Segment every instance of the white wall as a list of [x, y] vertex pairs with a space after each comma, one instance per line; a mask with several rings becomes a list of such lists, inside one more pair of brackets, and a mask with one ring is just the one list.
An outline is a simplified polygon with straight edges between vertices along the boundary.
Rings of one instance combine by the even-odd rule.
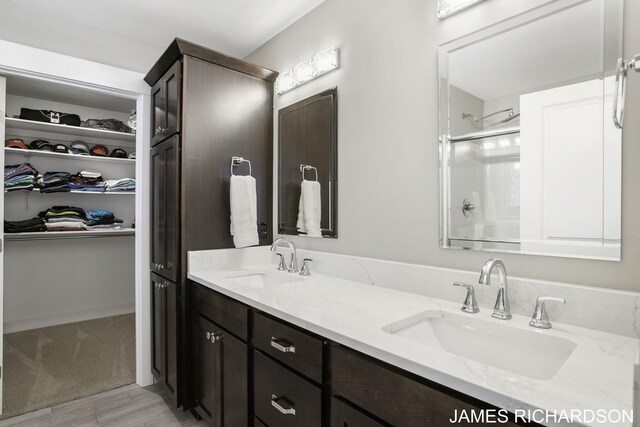
[[[544, 0], [490, 0], [441, 22], [437, 20], [435, 1], [407, 0], [400, 2], [389, 0], [328, 0], [250, 55], [246, 59], [277, 70], [286, 70], [324, 48], [335, 46], [341, 49], [341, 69], [276, 98], [276, 110], [332, 86], [338, 86], [339, 215], [337, 240], [321, 240], [296, 237], [294, 242], [304, 248], [464, 269], [479, 270], [485, 260], [495, 254], [441, 249], [439, 245], [438, 170], [438, 100], [437, 45], [549, 1]], [[640, 210], [640, 170], [637, 166], [640, 156], [640, 120], [632, 119], [640, 116], [640, 77], [631, 75], [626, 112], [627, 118], [623, 139], [623, 234], [622, 263], [507, 254], [498, 255], [505, 261], [510, 273], [520, 276], [634, 290], [640, 277], [640, 222], [637, 215]], [[640, 29], [634, 21], [640, 14], [640, 2], [626, 0], [625, 5], [625, 56], [629, 57], [640, 52]]]
[[82, 239], [6, 242], [4, 256], [5, 267], [4, 278], [4, 296], [5, 300], [4, 323], [5, 333], [114, 315], [134, 312], [135, 305], [134, 236], [95, 239], [89, 238]]

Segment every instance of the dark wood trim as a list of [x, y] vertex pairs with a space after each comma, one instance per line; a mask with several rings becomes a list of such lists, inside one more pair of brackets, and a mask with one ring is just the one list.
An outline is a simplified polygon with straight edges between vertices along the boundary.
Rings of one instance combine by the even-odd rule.
[[220, 52], [214, 51], [205, 47], [179, 38], [175, 38], [168, 48], [143, 79], [152, 87], [181, 56], [186, 55], [201, 59], [242, 73], [260, 79], [275, 82], [279, 72], [268, 69], [264, 67], [231, 57]]

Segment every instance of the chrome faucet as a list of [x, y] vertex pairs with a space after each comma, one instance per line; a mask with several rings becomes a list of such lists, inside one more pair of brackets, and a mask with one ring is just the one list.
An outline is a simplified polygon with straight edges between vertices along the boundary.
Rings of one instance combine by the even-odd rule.
[[484, 265], [481, 271], [479, 282], [481, 284], [490, 285], [490, 278], [494, 268], [498, 270], [498, 293], [492, 317], [504, 320], [508, 320], [512, 318], [510, 310], [508, 291], [507, 274], [504, 264], [500, 259], [489, 259]]
[[290, 262], [288, 267], [286, 267], [286, 264], [281, 262], [280, 265], [285, 267], [288, 272], [298, 272], [297, 263], [297, 253], [295, 245], [289, 240], [283, 238], [279, 238], [275, 241], [274, 241], [270, 249], [271, 252], [275, 252], [280, 243], [287, 243], [291, 251], [291, 257]]

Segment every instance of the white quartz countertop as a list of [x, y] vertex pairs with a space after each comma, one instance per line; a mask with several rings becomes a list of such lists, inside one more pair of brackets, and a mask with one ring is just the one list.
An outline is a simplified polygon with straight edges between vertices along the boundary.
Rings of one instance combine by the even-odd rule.
[[[274, 265], [248, 267], [238, 270], [189, 272], [188, 277], [198, 283], [295, 325], [383, 361], [501, 408], [514, 412], [518, 410], [540, 410], [559, 414], [585, 410], [624, 411], [630, 412], [633, 406], [634, 363], [638, 353], [638, 339], [553, 322], [551, 330], [536, 330], [528, 326], [530, 317], [515, 315], [509, 322], [491, 318], [491, 310], [484, 310], [474, 315], [462, 313], [459, 305], [452, 302], [318, 274], [305, 277], [276, 270]], [[510, 327], [567, 339], [575, 343], [576, 348], [552, 379], [541, 380], [533, 379], [447, 352], [436, 344], [427, 345], [385, 332], [382, 327], [428, 310], [436, 310], [493, 322], [506, 322]], [[259, 286], [239, 283], [232, 277], [258, 272], [290, 276], [294, 281]], [[602, 425], [632, 426], [630, 422], [608, 423], [586, 422], [581, 418], [582, 423], [544, 422], [549, 425]], [[531, 363], [536, 363], [536, 354], [531, 354]], [[500, 348], [495, 348], [496, 355], [500, 353]]]

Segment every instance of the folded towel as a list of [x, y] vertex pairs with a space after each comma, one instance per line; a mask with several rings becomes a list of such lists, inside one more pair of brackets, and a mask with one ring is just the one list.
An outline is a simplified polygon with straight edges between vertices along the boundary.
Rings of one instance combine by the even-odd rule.
[[321, 228], [321, 187], [319, 182], [313, 181], [303, 180], [301, 186], [301, 195], [299, 205], [299, 212], [297, 224], [297, 228], [299, 232], [304, 233], [310, 237], [322, 237]]
[[257, 229], [257, 206], [256, 183], [255, 179], [251, 176], [231, 176], [230, 183], [231, 226], [230, 231], [233, 238], [235, 247], [239, 248], [258, 245], [259, 241]]

